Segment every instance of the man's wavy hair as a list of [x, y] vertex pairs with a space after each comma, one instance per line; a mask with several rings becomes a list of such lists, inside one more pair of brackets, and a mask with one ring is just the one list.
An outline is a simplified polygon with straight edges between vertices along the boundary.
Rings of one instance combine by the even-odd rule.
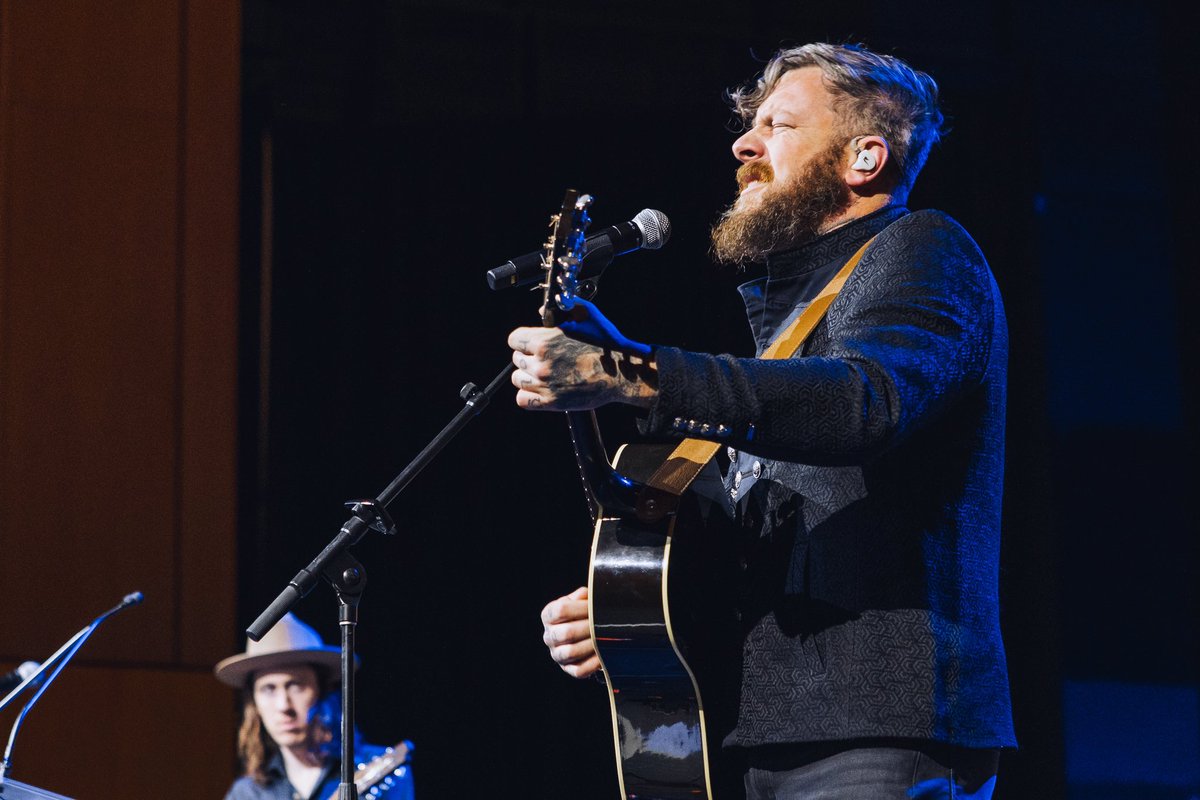
[[[251, 777], [259, 786], [267, 786], [271, 778], [265, 769], [280, 749], [268, 733], [256, 708], [253, 693], [254, 674], [248, 678], [243, 691], [243, 718], [238, 733], [237, 744], [238, 754], [244, 767], [246, 776]], [[326, 720], [315, 714], [309, 722], [309, 744], [316, 750], [324, 750], [334, 739], [334, 735]], [[319, 686], [328, 687], [329, 679], [325, 671], [314, 666]]]
[[899, 188], [904, 195], [911, 189], [928, 156], [930, 148], [942, 137], [944, 118], [938, 107], [938, 86], [932, 77], [911, 67], [896, 57], [874, 53], [857, 44], [813, 43], [776, 52], [757, 81], [727, 93], [735, 111], [746, 127], [752, 126], [757, 110], [787, 72], [797, 68], [817, 66], [833, 96], [833, 108], [839, 119], [840, 133], [848, 137], [875, 134], [888, 141], [891, 159], [896, 164]]

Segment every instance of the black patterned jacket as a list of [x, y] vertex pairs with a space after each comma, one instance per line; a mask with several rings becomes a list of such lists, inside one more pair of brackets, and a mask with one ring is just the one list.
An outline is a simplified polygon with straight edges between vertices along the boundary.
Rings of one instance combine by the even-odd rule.
[[777, 288], [764, 307], [750, 285], [743, 288], [760, 349], [871, 234], [879, 235], [797, 358], [775, 361], [657, 349], [660, 393], [645, 425], [648, 435], [683, 430], [727, 444], [735, 461], [726, 482], [747, 535], [739, 608], [744, 638], [738, 723], [725, 744], [739, 746], [879, 737], [913, 737], [973, 747], [1015, 746], [1005, 657], [999, 629], [998, 572], [1008, 332], [998, 288], [978, 247], [961, 226], [941, 212], [889, 208], [845, 226], [772, 263], [767, 289]]

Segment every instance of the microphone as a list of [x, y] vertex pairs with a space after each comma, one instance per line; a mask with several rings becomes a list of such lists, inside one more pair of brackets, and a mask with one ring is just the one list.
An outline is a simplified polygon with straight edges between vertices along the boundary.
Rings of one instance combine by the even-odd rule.
[[[666, 215], [654, 209], [643, 209], [632, 220], [615, 225], [586, 238], [579, 276], [580, 281], [598, 277], [614, 258], [639, 249], [656, 250], [662, 247], [670, 237], [671, 225]], [[492, 291], [539, 282], [545, 274], [542, 264], [543, 251], [538, 251], [517, 257], [487, 272], [488, 284]]]
[[12, 689], [19, 685], [36, 672], [41, 665], [37, 662], [27, 660], [14, 669], [0, 677], [0, 695], [4, 695]]

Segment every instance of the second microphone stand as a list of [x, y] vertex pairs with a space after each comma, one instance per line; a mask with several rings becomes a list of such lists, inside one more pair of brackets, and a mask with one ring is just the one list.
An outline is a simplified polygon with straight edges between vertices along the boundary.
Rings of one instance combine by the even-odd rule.
[[465, 406], [376, 498], [345, 503], [353, 513], [333, 539], [311, 563], [296, 575], [276, 598], [247, 629], [247, 635], [257, 642], [303, 597], [324, 577], [333, 587], [337, 596], [341, 646], [340, 663], [342, 694], [341, 701], [341, 768], [337, 800], [357, 800], [357, 789], [354, 782], [355, 698], [354, 680], [355, 632], [358, 621], [358, 605], [366, 584], [366, 572], [361, 563], [347, 551], [371, 530], [388, 535], [396, 534], [396, 528], [387, 511], [387, 506], [436, 455], [476, 416], [485, 408], [500, 388], [506, 384], [515, 367], [511, 363], [482, 390], [472, 383], [466, 384], [459, 393]]

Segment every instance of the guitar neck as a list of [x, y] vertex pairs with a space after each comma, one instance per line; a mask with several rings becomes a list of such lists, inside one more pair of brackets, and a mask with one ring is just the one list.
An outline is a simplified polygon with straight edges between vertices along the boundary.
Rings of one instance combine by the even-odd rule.
[[[580, 287], [578, 272], [585, 250], [584, 233], [589, 222], [587, 210], [592, 201], [591, 195], [581, 195], [573, 188], [565, 192], [559, 212], [551, 218], [551, 232], [543, 254], [544, 279], [541, 312], [543, 325], [550, 328], [559, 325], [576, 297]], [[638, 486], [617, 472], [610, 463], [603, 445], [594, 412], [567, 412], [568, 423], [590, 511], [594, 521], [602, 513], [624, 513], [635, 510]]]
[[566, 416], [574, 447], [576, 458], [592, 518], [594, 521], [603, 509], [606, 514], [626, 514], [635, 512], [640, 484], [622, 475], [610, 464], [600, 433], [597, 419], [594, 411], [580, 412], [567, 412]]

